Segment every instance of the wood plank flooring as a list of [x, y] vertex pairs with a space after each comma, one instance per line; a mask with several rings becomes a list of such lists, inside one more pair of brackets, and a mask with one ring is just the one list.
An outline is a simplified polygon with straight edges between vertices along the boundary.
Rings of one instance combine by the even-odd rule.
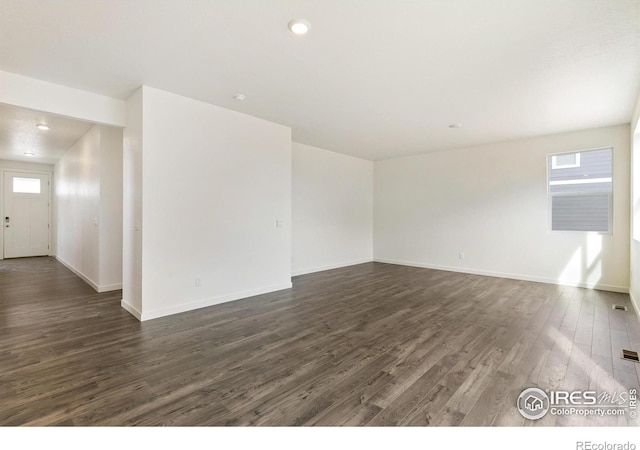
[[[559, 417], [548, 415], [535, 423], [523, 419], [514, 406], [523, 388], [619, 390], [639, 389], [640, 365], [619, 359], [620, 346], [640, 349], [640, 324], [626, 295], [599, 291], [375, 263], [371, 263], [296, 277], [292, 289], [141, 323], [120, 308], [121, 292], [98, 294], [51, 257], [0, 261], [0, 425], [368, 425], [373, 426], [512, 425], [517, 426], [638, 425], [638, 421], [625, 417]], [[630, 306], [627, 313], [610, 309], [613, 303]]]

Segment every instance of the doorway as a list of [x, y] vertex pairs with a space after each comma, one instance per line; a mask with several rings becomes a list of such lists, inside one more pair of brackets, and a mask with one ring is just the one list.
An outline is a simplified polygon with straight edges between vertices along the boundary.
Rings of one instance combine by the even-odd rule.
[[36, 173], [24, 171], [4, 171], [3, 200], [4, 207], [2, 219], [3, 233], [3, 248], [4, 258], [11, 258], [41, 256], [49, 255], [50, 241], [50, 174]]

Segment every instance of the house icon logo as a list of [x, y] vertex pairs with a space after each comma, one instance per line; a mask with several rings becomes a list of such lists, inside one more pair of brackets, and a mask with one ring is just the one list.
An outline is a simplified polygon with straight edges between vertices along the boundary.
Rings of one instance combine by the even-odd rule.
[[549, 409], [550, 403], [549, 398], [545, 392], [537, 388], [528, 388], [523, 391], [518, 398], [517, 407], [522, 416], [530, 420], [536, 420], [540, 419], [546, 415]]
[[543, 401], [537, 397], [530, 395], [525, 401], [525, 406], [531, 411], [537, 411], [543, 409]]

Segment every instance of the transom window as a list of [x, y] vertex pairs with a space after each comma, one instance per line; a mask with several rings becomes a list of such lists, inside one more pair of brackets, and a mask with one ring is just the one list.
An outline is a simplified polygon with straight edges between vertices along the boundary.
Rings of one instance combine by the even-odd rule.
[[576, 168], [580, 166], [580, 153], [565, 153], [567, 154], [552, 155], [551, 161], [551, 165], [552, 169]]
[[16, 193], [37, 194], [41, 194], [41, 180], [38, 178], [27, 178], [13, 177], [13, 192]]

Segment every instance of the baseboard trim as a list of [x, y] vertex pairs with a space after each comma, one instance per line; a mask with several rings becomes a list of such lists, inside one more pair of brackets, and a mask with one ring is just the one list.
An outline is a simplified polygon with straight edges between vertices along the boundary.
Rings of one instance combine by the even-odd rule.
[[92, 287], [96, 292], [100, 293], [118, 290], [122, 290], [122, 284], [100, 285], [96, 283], [89, 277], [69, 263], [65, 261], [57, 256], [51, 256], [55, 259]]
[[101, 285], [99, 288], [98, 292], [102, 293], [103, 292], [108, 292], [112, 291], [121, 290], [122, 288], [122, 284], [120, 283], [121, 284]]
[[637, 319], [640, 321], [640, 309], [639, 305], [637, 301], [634, 297], [632, 292], [630, 290], [629, 294], [633, 309]]
[[219, 304], [282, 290], [290, 289], [293, 283], [289, 282], [256, 289], [244, 291], [226, 295], [178, 305], [172, 307], [159, 309], [150, 311], [143, 311], [140, 315], [139, 320], [144, 321], [150, 320], [171, 315], [212, 306]]
[[136, 308], [128, 303], [123, 299], [121, 301], [121, 307], [124, 309], [140, 321], [141, 321], [142, 313]]
[[367, 259], [362, 259], [334, 264], [296, 270], [292, 271], [292, 276], [299, 276], [322, 271], [329, 270], [351, 266], [371, 262], [373, 262], [373, 258], [365, 258]]
[[56, 256], [55, 259], [72, 272], [84, 281], [93, 288], [96, 292], [100, 292], [100, 286], [82, 272], [69, 263], [60, 258], [61, 257]]
[[591, 283], [567, 281], [547, 278], [508, 273], [479, 270], [475, 269], [445, 266], [397, 260], [378, 258], [374, 258], [375, 262], [438, 270], [477, 275], [503, 278], [544, 283], [565, 286], [579, 287], [583, 288], [607, 291], [629, 294], [629, 288], [624, 286], [619, 286], [596, 283]]

